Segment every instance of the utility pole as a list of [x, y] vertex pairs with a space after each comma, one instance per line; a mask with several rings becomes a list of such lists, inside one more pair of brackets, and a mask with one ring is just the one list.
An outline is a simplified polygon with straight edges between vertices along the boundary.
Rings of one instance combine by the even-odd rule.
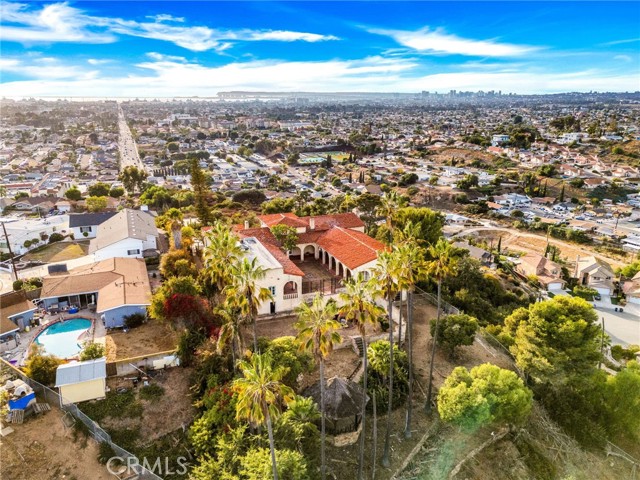
[[11, 248], [10, 242], [8, 236], [6, 229], [5, 223], [1, 221], [2, 225], [5, 239], [9, 253], [10, 259], [12, 266], [12, 271], [14, 276], [14, 280], [17, 281], [18, 279], [17, 268], [16, 270], [15, 262]]

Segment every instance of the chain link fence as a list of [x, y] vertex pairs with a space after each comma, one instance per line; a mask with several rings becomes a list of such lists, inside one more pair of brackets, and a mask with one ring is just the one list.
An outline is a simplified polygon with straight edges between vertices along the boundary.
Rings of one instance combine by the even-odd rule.
[[93, 438], [99, 443], [107, 443], [112, 448], [116, 455], [122, 462], [126, 466], [137, 475], [138, 480], [162, 480], [162, 478], [145, 468], [141, 463], [136, 456], [122, 448], [113, 442], [110, 435], [93, 420], [81, 411], [75, 404], [71, 403], [63, 404], [63, 399], [58, 393], [51, 389], [30, 378], [3, 359], [0, 359], [1, 363], [10, 368], [13, 374], [19, 377], [33, 389], [36, 395], [51, 405], [57, 407], [73, 416], [75, 420], [83, 423], [87, 428]]

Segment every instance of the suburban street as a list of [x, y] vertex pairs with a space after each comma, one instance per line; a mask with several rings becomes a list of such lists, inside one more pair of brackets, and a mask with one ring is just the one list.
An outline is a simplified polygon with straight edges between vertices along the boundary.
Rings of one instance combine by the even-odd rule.
[[629, 304], [624, 307], [624, 312], [615, 312], [615, 306], [610, 303], [609, 297], [603, 297], [602, 301], [596, 303], [596, 310], [601, 320], [603, 317], [605, 324], [605, 330], [611, 338], [612, 345], [620, 345], [624, 346], [635, 345], [640, 345], [640, 305], [635, 305]]
[[120, 155], [120, 171], [121, 171], [128, 166], [134, 166], [141, 170], [145, 170], [145, 167], [139, 156], [136, 144], [121, 107], [118, 107], [118, 117], [119, 137], [118, 144]]

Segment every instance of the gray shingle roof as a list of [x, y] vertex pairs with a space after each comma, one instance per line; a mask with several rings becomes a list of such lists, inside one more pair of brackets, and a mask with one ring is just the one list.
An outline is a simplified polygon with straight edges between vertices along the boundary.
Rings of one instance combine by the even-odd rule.
[[98, 359], [79, 362], [73, 362], [59, 366], [56, 373], [56, 387], [84, 382], [102, 378], [106, 378], [106, 357]]
[[72, 214], [69, 215], [69, 228], [88, 226], [95, 226], [99, 225], [114, 216], [118, 212], [107, 212], [103, 213]]

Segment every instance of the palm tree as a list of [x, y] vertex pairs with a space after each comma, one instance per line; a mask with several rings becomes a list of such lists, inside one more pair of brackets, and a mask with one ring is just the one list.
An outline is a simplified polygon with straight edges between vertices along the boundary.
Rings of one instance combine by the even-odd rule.
[[181, 228], [182, 228], [183, 215], [181, 211], [175, 208], [171, 208], [164, 214], [167, 219], [167, 223], [166, 228], [171, 232], [172, 236], [173, 245], [177, 250], [182, 248]]
[[398, 260], [398, 268], [399, 286], [403, 286], [407, 294], [407, 323], [406, 330], [408, 341], [409, 371], [409, 389], [407, 399], [407, 408], [404, 434], [406, 439], [411, 437], [412, 396], [413, 388], [413, 368], [412, 364], [413, 344], [412, 330], [413, 324], [413, 296], [415, 291], [416, 283], [423, 278], [425, 274], [424, 251], [417, 243], [414, 239], [408, 238], [397, 248]]
[[232, 282], [231, 273], [231, 266], [236, 263], [242, 255], [242, 250], [240, 246], [239, 239], [225, 224], [218, 222], [207, 235], [209, 241], [204, 253], [205, 272], [207, 276], [219, 294]]
[[236, 420], [246, 419], [253, 424], [262, 425], [266, 423], [269, 439], [274, 480], [278, 480], [272, 422], [279, 413], [281, 404], [289, 404], [295, 397], [293, 390], [281, 382], [287, 370], [283, 367], [274, 368], [271, 359], [268, 355], [253, 354], [249, 361], [244, 360], [239, 363], [239, 367], [243, 374], [242, 378], [235, 379], [232, 386], [238, 394], [238, 399], [236, 407]]
[[394, 340], [393, 329], [393, 311], [392, 302], [397, 292], [398, 262], [397, 248], [392, 251], [386, 251], [379, 254], [377, 265], [374, 269], [374, 276], [380, 283], [387, 301], [387, 312], [389, 324], [389, 346], [390, 350], [389, 367], [388, 406], [384, 449], [382, 459], [382, 465], [389, 468], [390, 462], [390, 442], [391, 420], [393, 393], [393, 371], [394, 365], [393, 344]]
[[435, 353], [437, 345], [437, 335], [439, 324], [441, 309], [441, 292], [442, 280], [455, 272], [456, 266], [456, 261], [453, 255], [453, 246], [443, 238], [440, 238], [436, 244], [428, 247], [428, 254], [431, 259], [428, 263], [426, 269], [426, 273], [437, 280], [437, 310], [435, 332], [432, 342], [432, 347], [428, 389], [425, 409], [427, 413], [431, 413], [432, 378], [434, 365]]
[[326, 357], [330, 354], [336, 344], [343, 340], [337, 330], [342, 327], [334, 318], [338, 311], [336, 302], [331, 300], [325, 303], [322, 295], [318, 292], [315, 296], [311, 305], [305, 302], [301, 303], [296, 309], [299, 319], [294, 326], [298, 331], [297, 340], [300, 344], [301, 349], [311, 353], [319, 364], [320, 372], [320, 391], [321, 403], [320, 407], [321, 417], [321, 478], [324, 480], [326, 476], [325, 451], [325, 375], [324, 370]]
[[394, 215], [398, 209], [406, 205], [406, 198], [396, 192], [396, 191], [392, 190], [385, 193], [378, 208], [376, 210], [377, 214], [384, 217], [386, 222], [386, 226], [388, 230], [388, 238], [390, 244], [392, 242], [393, 228], [393, 224], [392, 220]]
[[238, 308], [236, 304], [231, 299], [227, 299], [223, 304], [214, 309], [214, 313], [218, 315], [223, 320], [223, 324], [220, 330], [217, 342], [217, 351], [220, 355], [226, 345], [230, 345], [231, 348], [233, 367], [235, 371], [236, 365], [236, 359], [240, 358], [243, 351], [243, 341], [241, 333], [241, 326], [239, 321]]
[[[363, 355], [363, 386], [366, 394], [367, 389], [367, 378], [368, 372], [366, 330], [366, 325], [375, 325], [380, 317], [384, 312], [383, 308], [375, 302], [375, 298], [380, 296], [378, 283], [376, 279], [365, 279], [363, 273], [358, 273], [357, 277], [352, 277], [344, 282], [344, 292], [340, 293], [340, 299], [344, 302], [344, 306], [340, 309], [340, 314], [349, 320], [353, 320], [356, 324], [362, 341]], [[366, 395], [364, 395], [362, 402], [362, 418], [361, 422], [362, 430], [360, 435], [358, 480], [363, 480], [366, 407]]]
[[258, 262], [256, 256], [249, 260], [246, 256], [231, 266], [230, 274], [233, 282], [225, 288], [225, 293], [230, 297], [235, 297], [240, 311], [253, 326], [253, 334], [254, 352], [257, 352], [257, 336], [256, 319], [260, 305], [264, 302], [274, 298], [268, 288], [258, 286], [257, 282], [265, 277], [266, 271]]

